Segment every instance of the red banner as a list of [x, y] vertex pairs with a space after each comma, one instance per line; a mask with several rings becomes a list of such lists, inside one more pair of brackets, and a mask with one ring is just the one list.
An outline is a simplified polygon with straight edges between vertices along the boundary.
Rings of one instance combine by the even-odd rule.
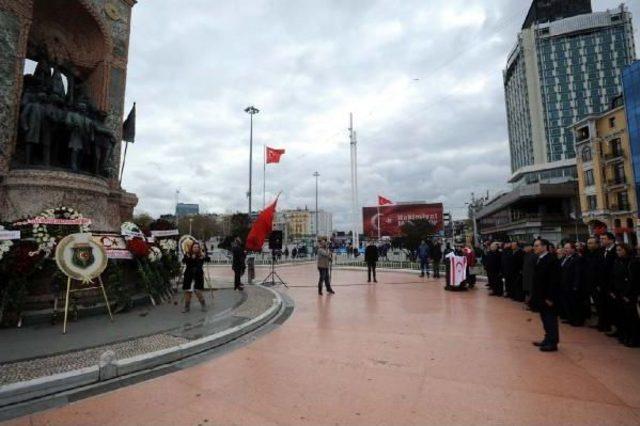
[[285, 149], [277, 149], [269, 147], [266, 147], [266, 162], [267, 164], [274, 163], [279, 163], [280, 159], [280, 158], [284, 153], [285, 155]]
[[379, 221], [381, 230], [380, 235], [383, 236], [396, 237], [402, 235], [401, 227], [407, 222], [418, 219], [425, 219], [430, 221], [435, 227], [435, 232], [440, 232], [443, 228], [443, 207], [442, 203], [433, 203], [431, 204], [405, 204], [383, 205], [376, 207], [363, 207], [363, 226], [364, 234], [368, 237], [377, 237], [378, 233], [378, 212], [380, 215]]

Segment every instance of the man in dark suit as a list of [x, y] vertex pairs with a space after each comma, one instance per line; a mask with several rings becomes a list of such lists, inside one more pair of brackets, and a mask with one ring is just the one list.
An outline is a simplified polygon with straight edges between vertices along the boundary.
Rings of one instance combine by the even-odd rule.
[[501, 254], [498, 250], [500, 242], [493, 242], [490, 246], [489, 251], [483, 256], [482, 261], [486, 271], [489, 285], [492, 291], [491, 295], [496, 296], [502, 296], [503, 292], [503, 285], [501, 275]]
[[610, 331], [614, 314], [615, 306], [615, 297], [613, 297], [613, 287], [612, 283], [613, 269], [616, 257], [616, 252], [615, 237], [612, 233], [608, 232], [600, 236], [600, 240], [602, 248], [602, 260], [600, 264], [600, 270], [598, 282], [598, 306], [597, 310], [599, 315], [598, 330], [606, 332]]
[[365, 249], [365, 262], [367, 263], [368, 277], [368, 282], [371, 282], [372, 273], [373, 275], [373, 281], [377, 283], [376, 274], [376, 265], [379, 258], [379, 254], [377, 248], [372, 240], [370, 240], [369, 243]]
[[561, 300], [562, 310], [566, 317], [567, 322], [573, 326], [580, 326], [584, 324], [584, 313], [582, 307], [582, 303], [584, 291], [584, 286], [582, 280], [582, 259], [577, 255], [575, 242], [567, 242], [564, 246], [564, 256], [561, 261]]
[[544, 339], [539, 342], [533, 342], [534, 345], [539, 347], [542, 352], [550, 352], [557, 351], [559, 340], [559, 331], [556, 294], [558, 289], [558, 284], [560, 272], [558, 265], [557, 258], [549, 253], [549, 241], [542, 239], [536, 239], [534, 243], [534, 252], [538, 257], [534, 272], [534, 276], [531, 303], [540, 313], [541, 319], [545, 333]]
[[[600, 270], [603, 257], [599, 245], [599, 238], [592, 237], [587, 240], [586, 249], [583, 256], [583, 283], [585, 287], [585, 299], [583, 307], [585, 318], [590, 318], [591, 314], [591, 298], [594, 304], [597, 310], [600, 306], [599, 301], [600, 296], [598, 291]], [[597, 323], [589, 327], [598, 328]], [[601, 316], [597, 312], [598, 317]]]

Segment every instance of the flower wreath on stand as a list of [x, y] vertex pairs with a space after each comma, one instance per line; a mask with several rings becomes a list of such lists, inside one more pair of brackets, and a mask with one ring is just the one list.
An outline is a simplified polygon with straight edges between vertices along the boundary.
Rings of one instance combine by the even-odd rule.
[[[89, 232], [90, 228], [88, 223], [82, 223], [76, 226], [64, 225], [50, 225], [34, 223], [32, 226], [32, 235], [38, 245], [38, 251], [32, 254], [34, 255], [38, 252], [44, 253], [46, 257], [51, 257], [54, 252], [56, 244], [63, 238], [68, 235], [79, 232]], [[51, 219], [78, 220], [82, 221], [84, 219], [83, 215], [70, 207], [63, 206], [53, 209], [47, 209], [34, 219]]]
[[[11, 248], [14, 244], [11, 240], [1, 240], [0, 243], [0, 262], [10, 250]], [[5, 230], [4, 226], [0, 225], [0, 231], [1, 231]]]

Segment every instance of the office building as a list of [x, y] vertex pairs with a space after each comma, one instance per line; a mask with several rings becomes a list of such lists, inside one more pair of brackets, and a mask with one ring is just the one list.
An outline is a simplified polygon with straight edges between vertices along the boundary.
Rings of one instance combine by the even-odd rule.
[[625, 110], [627, 121], [627, 132], [629, 141], [629, 145], [631, 164], [633, 171], [633, 181], [629, 183], [635, 188], [636, 200], [640, 200], [640, 61], [636, 61], [623, 71], [623, 89]]
[[177, 203], [176, 206], [176, 211], [175, 216], [178, 218], [188, 216], [199, 215], [199, 204]]
[[635, 51], [631, 15], [623, 4], [612, 10], [590, 13], [590, 1], [546, 0], [533, 3], [513, 50], [509, 55], [503, 75], [511, 155], [512, 183], [519, 185], [539, 182], [560, 183], [576, 179], [574, 137], [570, 126], [588, 116], [600, 114], [608, 110], [612, 98], [622, 92], [622, 70], [635, 59]]

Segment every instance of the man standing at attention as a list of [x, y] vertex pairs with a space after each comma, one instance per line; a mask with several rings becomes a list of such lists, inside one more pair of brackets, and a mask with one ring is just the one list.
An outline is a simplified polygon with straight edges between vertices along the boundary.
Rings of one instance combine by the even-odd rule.
[[379, 256], [378, 249], [374, 243], [373, 240], [369, 240], [369, 243], [366, 248], [364, 253], [365, 257], [365, 261], [367, 265], [368, 277], [368, 281], [366, 282], [371, 282], [372, 275], [373, 273], [373, 281], [377, 284], [376, 273], [376, 266]]
[[421, 272], [420, 277], [424, 277], [426, 271], [427, 278], [430, 275], [428, 269], [428, 262], [430, 254], [430, 249], [427, 243], [423, 239], [419, 247], [418, 246], [417, 254], [420, 264], [420, 268]]
[[559, 329], [556, 296], [558, 289], [560, 272], [557, 258], [549, 253], [549, 241], [542, 239], [536, 239], [534, 243], [534, 252], [537, 256], [536, 266], [535, 267], [531, 303], [540, 313], [541, 319], [545, 333], [544, 340], [533, 342], [534, 345], [539, 347], [540, 351], [547, 352], [553, 352], [558, 350], [559, 336]]

